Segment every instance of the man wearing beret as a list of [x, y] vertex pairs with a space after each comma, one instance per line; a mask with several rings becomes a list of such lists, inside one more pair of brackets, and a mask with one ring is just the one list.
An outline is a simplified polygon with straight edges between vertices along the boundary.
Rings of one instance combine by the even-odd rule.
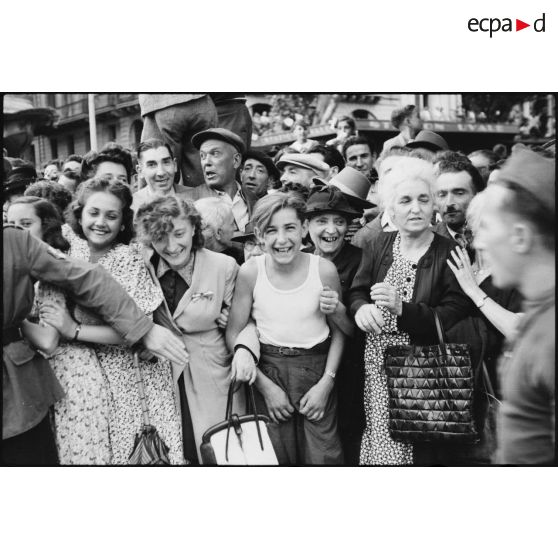
[[279, 179], [279, 172], [272, 159], [262, 152], [255, 150], [248, 150], [243, 157], [243, 162], [240, 176], [242, 187], [246, 190], [253, 192], [258, 199], [266, 195], [269, 188], [274, 186]]
[[283, 186], [290, 184], [299, 184], [309, 191], [313, 186], [312, 178], [316, 177], [324, 179], [326, 178], [330, 169], [328, 165], [322, 161], [320, 157], [314, 154], [307, 154], [289, 153], [282, 156], [277, 163], [277, 167], [281, 173], [280, 179]]
[[556, 462], [555, 445], [555, 161], [526, 149], [518, 149], [504, 164], [495, 182], [487, 187], [478, 232], [474, 240], [475, 250], [481, 250], [490, 264], [494, 285], [500, 288], [514, 287], [524, 296], [523, 315], [499, 362], [499, 373], [503, 401], [498, 422], [498, 449], [495, 461], [501, 464], [534, 465], [550, 465]]
[[243, 187], [235, 178], [242, 161], [242, 157], [246, 150], [243, 140], [236, 134], [224, 128], [212, 128], [193, 135], [192, 142], [193, 146], [199, 150], [201, 165], [205, 182], [187, 193], [186, 197], [194, 201], [207, 197], [220, 197], [231, 206], [235, 221], [235, 229], [243, 232], [250, 219], [252, 208], [257, 199], [255, 193]]

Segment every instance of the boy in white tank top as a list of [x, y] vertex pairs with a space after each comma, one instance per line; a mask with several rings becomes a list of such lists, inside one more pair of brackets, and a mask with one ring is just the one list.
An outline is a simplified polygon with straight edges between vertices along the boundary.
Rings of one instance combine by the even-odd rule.
[[[250, 375], [238, 374], [238, 379], [254, 383], [271, 420], [269, 433], [280, 464], [342, 464], [343, 458], [337, 428], [336, 403], [334, 383], [344, 344], [344, 336], [338, 328], [321, 310], [320, 298], [325, 286], [340, 293], [339, 277], [333, 263], [317, 256], [300, 252], [302, 241], [307, 232], [304, 222], [304, 202], [298, 195], [281, 193], [262, 198], [255, 206], [253, 218], [258, 239], [264, 244], [265, 254], [251, 259], [242, 266], [238, 276], [227, 329], [227, 343], [231, 349], [235, 347], [238, 335], [252, 317], [256, 325], [260, 342], [261, 359], [257, 368]], [[236, 349], [244, 351], [248, 348], [238, 345]]]

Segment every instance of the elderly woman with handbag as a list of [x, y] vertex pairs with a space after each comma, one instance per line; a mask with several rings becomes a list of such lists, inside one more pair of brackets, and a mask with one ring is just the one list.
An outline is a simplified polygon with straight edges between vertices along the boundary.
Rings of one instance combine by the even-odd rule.
[[[201, 217], [192, 202], [169, 196], [158, 198], [140, 207], [136, 216], [136, 230], [138, 238], [145, 247], [144, 258], [153, 280], [161, 286], [166, 301], [154, 312], [154, 320], [182, 337], [189, 355], [189, 362], [185, 367], [173, 366], [175, 389], [181, 405], [185, 456], [192, 464], [201, 461], [200, 447], [203, 433], [210, 427], [224, 419], [230, 378], [231, 355], [226, 346], [224, 331], [233, 294], [238, 268], [234, 258], [204, 249]], [[244, 394], [239, 391], [234, 395], [233, 406], [234, 413], [245, 409]]]
[[408, 465], [421, 461], [420, 455], [413, 456], [413, 445], [395, 441], [390, 435], [388, 425], [389, 419], [387, 379], [384, 367], [384, 358], [387, 347], [395, 345], [434, 345], [438, 343], [433, 308], [437, 314], [444, 329], [448, 329], [471, 311], [471, 304], [463, 293], [446, 262], [455, 242], [435, 234], [430, 227], [434, 207], [431, 189], [434, 181], [433, 166], [429, 163], [420, 159], [405, 158], [385, 178], [380, 192], [385, 210], [398, 230], [381, 234], [363, 247], [363, 258], [352, 285], [349, 296], [350, 308], [358, 327], [367, 333], [365, 352], [365, 404], [366, 426], [361, 445], [360, 463], [375, 465]]

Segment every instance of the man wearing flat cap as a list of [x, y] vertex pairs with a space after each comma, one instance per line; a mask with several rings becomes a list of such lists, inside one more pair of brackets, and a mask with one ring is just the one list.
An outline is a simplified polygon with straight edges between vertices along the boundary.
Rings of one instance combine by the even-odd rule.
[[495, 461], [501, 464], [534, 465], [550, 465], [556, 463], [555, 446], [555, 173], [555, 161], [526, 149], [517, 149], [503, 166], [496, 180], [487, 187], [478, 232], [474, 241], [475, 249], [483, 252], [491, 268], [494, 285], [500, 288], [514, 287], [524, 296], [523, 315], [499, 362], [499, 376], [501, 380], [503, 401], [498, 422], [498, 448]]
[[237, 173], [242, 161], [242, 157], [246, 150], [243, 140], [236, 134], [224, 128], [212, 128], [195, 134], [192, 139], [193, 146], [199, 150], [201, 165], [205, 182], [187, 193], [187, 197], [194, 201], [207, 197], [219, 197], [228, 203], [231, 207], [235, 221], [235, 230], [244, 231], [250, 219], [253, 206], [257, 199], [255, 194], [241, 185], [236, 178]]
[[280, 180], [283, 186], [290, 184], [299, 184], [309, 191], [313, 186], [312, 178], [316, 177], [325, 179], [329, 171], [329, 165], [322, 161], [320, 157], [312, 154], [306, 154], [290, 153], [282, 156], [277, 163], [277, 167], [281, 173]]
[[268, 189], [273, 187], [279, 179], [279, 172], [272, 159], [262, 152], [255, 150], [248, 150], [243, 156], [241, 173], [240, 174], [241, 183], [243, 188], [253, 193], [258, 199], [264, 196], [268, 193]]

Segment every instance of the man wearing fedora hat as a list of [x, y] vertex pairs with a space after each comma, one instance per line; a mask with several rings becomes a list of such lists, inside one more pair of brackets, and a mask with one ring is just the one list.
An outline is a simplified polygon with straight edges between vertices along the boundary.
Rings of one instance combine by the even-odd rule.
[[199, 150], [201, 164], [205, 182], [187, 193], [186, 197], [194, 201], [207, 197], [220, 197], [231, 206], [235, 222], [235, 229], [243, 232], [250, 219], [253, 206], [257, 199], [256, 194], [241, 185], [235, 178], [242, 161], [242, 157], [247, 150], [242, 139], [235, 133], [223, 128], [212, 128], [195, 134], [192, 139], [193, 146]]
[[264, 196], [268, 193], [268, 189], [274, 186], [279, 179], [280, 174], [272, 159], [262, 152], [257, 150], [252, 149], [247, 151], [243, 156], [240, 177], [242, 187], [246, 190], [253, 192], [258, 199]]
[[434, 155], [440, 151], [445, 151], [450, 148], [444, 138], [438, 134], [429, 130], [422, 130], [417, 135], [415, 139], [405, 146], [423, 155], [425, 159], [432, 161]]
[[280, 180], [283, 186], [290, 184], [298, 184], [309, 191], [313, 185], [312, 179], [315, 177], [325, 179], [329, 170], [329, 165], [320, 160], [319, 156], [308, 154], [289, 153], [282, 156], [277, 163], [277, 167], [281, 173]]
[[502, 168], [495, 182], [487, 187], [479, 228], [474, 240], [474, 246], [484, 254], [490, 266], [494, 285], [500, 288], [515, 287], [524, 297], [523, 316], [499, 363], [499, 373], [503, 403], [500, 410], [497, 455], [495, 460], [500, 464], [547, 465], [556, 464], [555, 445], [555, 189], [555, 161], [526, 149], [520, 149], [513, 152]]
[[383, 146], [382, 153], [387, 153], [392, 147], [396, 146], [403, 147], [416, 137], [423, 127], [423, 123], [419, 115], [418, 110], [415, 105], [407, 105], [392, 112], [391, 119], [392, 125], [401, 132], [396, 136], [385, 141]]

